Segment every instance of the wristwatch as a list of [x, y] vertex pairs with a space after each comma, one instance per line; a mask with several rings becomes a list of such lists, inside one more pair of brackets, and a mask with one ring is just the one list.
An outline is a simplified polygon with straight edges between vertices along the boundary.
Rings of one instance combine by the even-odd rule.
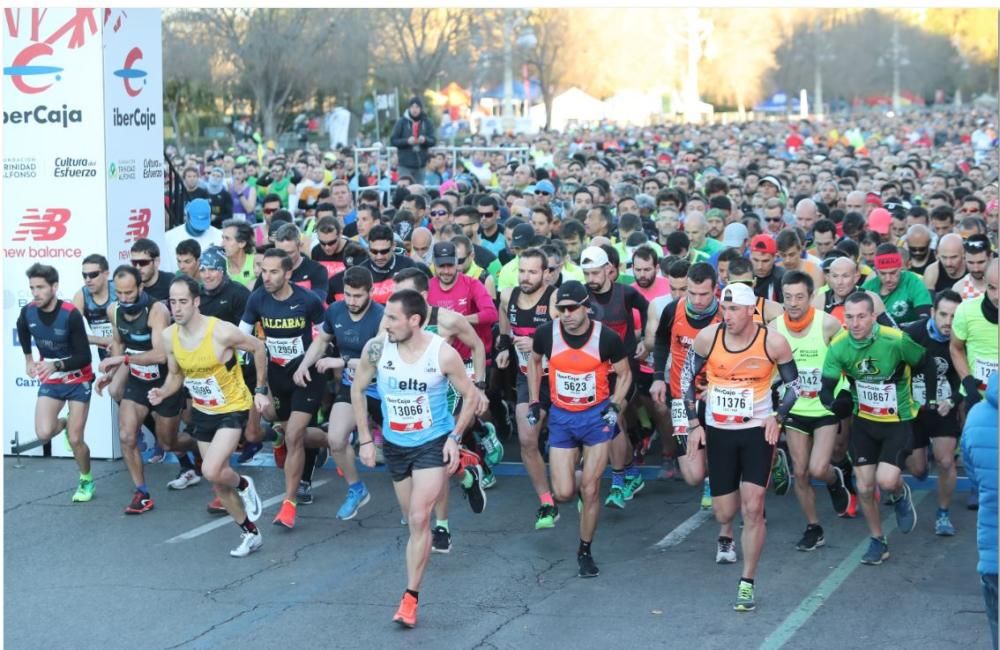
[[258, 386], [254, 388], [254, 393], [258, 395], [269, 395], [269, 389], [267, 385], [262, 386]]
[[63, 369], [63, 361], [59, 359], [58, 359], [53, 362], [53, 366], [56, 371], [62, 371]]
[[487, 383], [484, 381], [476, 381], [475, 380], [474, 385], [477, 389], [483, 390], [485, 391], [487, 387]]
[[461, 444], [462, 435], [460, 434], [449, 434], [449, 438], [458, 444]]

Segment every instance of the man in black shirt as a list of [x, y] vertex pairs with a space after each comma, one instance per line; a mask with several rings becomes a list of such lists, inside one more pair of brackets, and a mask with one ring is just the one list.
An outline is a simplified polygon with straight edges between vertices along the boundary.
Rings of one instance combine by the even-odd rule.
[[142, 280], [142, 289], [152, 298], [157, 301], [166, 301], [169, 297], [169, 287], [175, 274], [168, 272], [160, 272], [160, 250], [158, 245], [152, 240], [145, 237], [134, 242], [130, 250], [131, 254], [131, 265], [138, 269]]
[[[298, 227], [293, 224], [283, 224], [274, 235], [275, 247], [285, 252], [292, 261], [290, 283], [299, 286], [316, 294], [322, 302], [326, 300], [329, 282], [327, 271], [321, 264], [301, 254], [301, 246], [302, 236]], [[259, 275], [254, 286], [254, 290], [258, 289], [263, 286], [262, 280]]]
[[[394, 275], [404, 268], [417, 267], [429, 277], [433, 276], [426, 265], [407, 256], [397, 253], [393, 231], [386, 225], [380, 224], [373, 227], [368, 234], [368, 258], [359, 264], [371, 272], [373, 277], [372, 300], [384, 306], [395, 291]], [[343, 271], [330, 278], [328, 294], [330, 303], [342, 299], [344, 292]]]

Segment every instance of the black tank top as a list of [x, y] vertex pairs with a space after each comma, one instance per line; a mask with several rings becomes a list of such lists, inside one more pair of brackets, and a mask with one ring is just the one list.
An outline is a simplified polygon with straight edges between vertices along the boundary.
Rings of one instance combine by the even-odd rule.
[[518, 306], [518, 302], [521, 291], [519, 287], [514, 287], [510, 295], [507, 311], [507, 316], [512, 332], [516, 336], [533, 336], [536, 329], [552, 319], [549, 310], [549, 306], [554, 287], [548, 286], [543, 292], [539, 300], [533, 306], [523, 309]]
[[946, 290], [951, 289], [955, 283], [961, 280], [962, 276], [956, 279], [950, 278], [947, 274], [943, 266], [939, 265], [938, 270], [938, 275], [933, 292], [934, 294]]
[[[149, 351], [153, 348], [152, 341], [152, 330], [148, 323], [150, 311], [155, 302], [151, 302], [151, 304], [145, 307], [137, 318], [129, 322], [125, 317], [120, 306], [115, 311], [115, 326], [127, 353], [132, 354]], [[164, 379], [167, 374], [167, 364], [156, 364], [158, 368], [158, 376], [149, 379]], [[145, 374], [149, 370], [144, 366], [144, 370], [138, 373], [134, 367], [130, 369], [131, 375], [142, 379], [147, 379]]]

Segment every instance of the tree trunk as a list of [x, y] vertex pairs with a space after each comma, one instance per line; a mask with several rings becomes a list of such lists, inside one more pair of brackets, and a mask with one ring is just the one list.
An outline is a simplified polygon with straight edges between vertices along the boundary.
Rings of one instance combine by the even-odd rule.
[[176, 104], [172, 103], [168, 111], [171, 123], [174, 133], [174, 143], [180, 153], [182, 150], [182, 143], [179, 123], [178, 120]]
[[549, 130], [551, 127], [552, 114], [554, 98], [552, 92], [543, 92], [543, 100], [545, 107], [545, 130]]

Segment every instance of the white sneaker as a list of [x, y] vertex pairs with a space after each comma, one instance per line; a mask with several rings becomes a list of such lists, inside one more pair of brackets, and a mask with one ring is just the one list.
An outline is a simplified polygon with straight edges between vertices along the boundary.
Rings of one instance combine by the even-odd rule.
[[262, 546], [262, 536], [258, 530], [256, 533], [242, 532], [241, 539], [240, 545], [230, 551], [231, 557], [245, 557], [257, 550]]
[[717, 542], [717, 547], [716, 562], [720, 564], [727, 563], [737, 563], [737, 554], [735, 548], [735, 542], [729, 538], [724, 539], [720, 537]]
[[245, 490], [236, 490], [241, 499], [248, 518], [251, 522], [256, 522], [260, 517], [262, 513], [262, 502], [255, 488], [254, 482], [252, 478], [245, 475], [241, 477], [247, 480], [248, 485]]
[[195, 470], [190, 469], [188, 470], [182, 470], [178, 476], [167, 484], [168, 488], [177, 490], [181, 490], [193, 485], [200, 483], [202, 479]]

